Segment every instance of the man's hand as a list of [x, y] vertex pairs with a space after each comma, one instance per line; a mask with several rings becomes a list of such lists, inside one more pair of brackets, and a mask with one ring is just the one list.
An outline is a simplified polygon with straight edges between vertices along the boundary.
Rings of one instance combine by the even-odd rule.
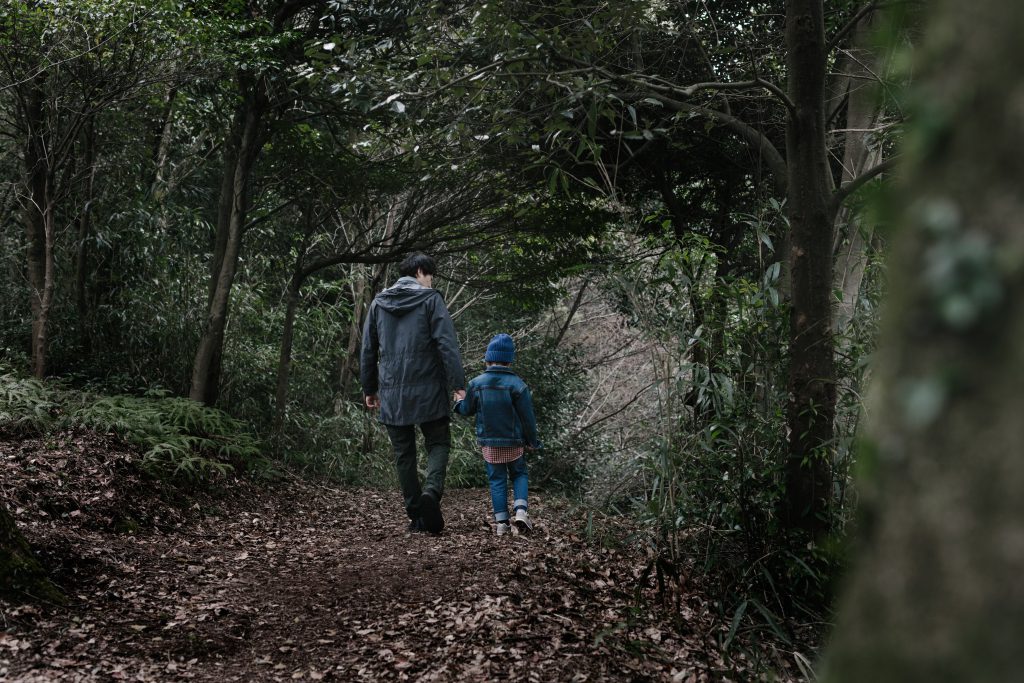
[[458, 389], [453, 392], [453, 402], [457, 402], [465, 399], [466, 393], [465, 389]]
[[380, 407], [380, 403], [379, 398], [377, 394], [371, 394], [364, 397], [366, 407], [372, 410], [376, 410]]

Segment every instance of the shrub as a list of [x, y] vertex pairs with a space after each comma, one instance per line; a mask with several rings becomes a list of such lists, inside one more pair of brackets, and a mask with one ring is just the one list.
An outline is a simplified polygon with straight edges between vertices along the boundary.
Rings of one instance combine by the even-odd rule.
[[202, 479], [215, 475], [222, 475], [235, 468], [267, 472], [270, 464], [262, 457], [259, 442], [246, 429], [242, 422], [217, 409], [208, 407], [186, 398], [117, 396], [101, 397], [82, 395], [80, 406], [68, 414], [71, 423], [104, 432], [114, 433], [129, 442], [145, 448], [142, 463], [145, 468], [158, 474], [184, 477], [188, 479]]
[[126, 395], [104, 396], [91, 393], [64, 389], [57, 384], [11, 374], [0, 375], [0, 427], [45, 432], [54, 429], [82, 427], [113, 434], [143, 449], [141, 465], [155, 475], [199, 480], [222, 475], [236, 468], [267, 474], [270, 464], [262, 455], [259, 441], [247, 430], [242, 422], [217, 409], [209, 408], [189, 399], [163, 396], [159, 391], [140, 397]]
[[0, 375], [0, 426], [5, 426], [42, 432], [52, 424], [58, 404], [51, 390], [47, 385], [35, 378], [19, 377], [13, 374]]

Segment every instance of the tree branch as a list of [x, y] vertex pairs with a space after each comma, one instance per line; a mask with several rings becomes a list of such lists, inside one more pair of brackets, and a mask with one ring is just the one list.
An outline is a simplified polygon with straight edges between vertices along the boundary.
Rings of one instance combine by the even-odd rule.
[[275, 15], [273, 23], [274, 28], [273, 31], [275, 35], [281, 33], [286, 23], [293, 17], [305, 8], [314, 6], [320, 4], [320, 0], [286, 0], [278, 9]]
[[266, 213], [253, 219], [246, 223], [242, 229], [243, 234], [253, 227], [268, 220], [288, 207], [294, 204], [295, 200], [289, 199]]
[[642, 395], [658, 382], [651, 382], [635, 393], [635, 394], [630, 400], [612, 412], [599, 418], [580, 428], [573, 434], [573, 439], [577, 438], [585, 431], [623, 412], [642, 397]]
[[567, 317], [556, 338], [553, 345], [557, 347], [560, 343], [568, 330], [575, 315], [580, 306], [589, 282], [590, 281], [585, 279], [568, 313]]
[[893, 168], [899, 160], [899, 157], [892, 157], [864, 172], [856, 178], [842, 185], [836, 189], [830, 201], [830, 211], [834, 216], [844, 201], [851, 195], [872, 179]]
[[773, 83], [763, 80], [759, 76], [749, 81], [733, 82], [712, 82], [698, 83], [677, 89], [678, 92], [686, 96], [691, 96], [696, 92], [702, 90], [727, 91], [739, 91], [755, 89], [765, 89], [777, 97], [786, 107], [791, 114], [795, 114], [796, 108], [793, 102], [783, 90]]
[[843, 39], [856, 28], [857, 24], [866, 16], [880, 7], [880, 0], [872, 0], [867, 4], [859, 9], [850, 20], [836, 31], [826, 44], [826, 53], [831, 51], [836, 48]]
[[733, 131], [751, 147], [760, 154], [772, 172], [776, 192], [781, 195], [785, 195], [788, 184], [787, 163], [773, 143], [762, 133], [737, 117], [718, 110], [675, 100], [660, 94], [642, 93], [620, 93], [624, 96], [637, 97], [651, 97], [672, 111], [691, 113], [719, 123]]

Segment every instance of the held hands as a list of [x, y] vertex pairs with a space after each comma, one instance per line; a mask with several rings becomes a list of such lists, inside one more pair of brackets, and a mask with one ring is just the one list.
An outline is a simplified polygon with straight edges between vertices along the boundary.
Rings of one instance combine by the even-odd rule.
[[[365, 404], [368, 409], [375, 410], [380, 408], [379, 396], [376, 394], [371, 394], [364, 397]], [[465, 390], [456, 390], [453, 394], [453, 399], [456, 401], [463, 400], [466, 394]]]

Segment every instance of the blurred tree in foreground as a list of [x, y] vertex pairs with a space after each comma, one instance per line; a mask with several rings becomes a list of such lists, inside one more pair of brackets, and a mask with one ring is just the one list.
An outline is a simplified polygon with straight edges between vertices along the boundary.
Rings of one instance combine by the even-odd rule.
[[1018, 28], [1024, 24], [1024, 4], [985, 0], [966, 5], [948, 0], [937, 7], [921, 62], [930, 73], [920, 97], [908, 151], [913, 165], [900, 207], [906, 207], [894, 257], [892, 296], [877, 378], [872, 441], [861, 461], [865, 504], [863, 535], [866, 545], [841, 613], [827, 665], [831, 681], [1004, 681], [1020, 679], [1019, 640], [1024, 620], [1024, 593], [1019, 584], [1024, 562], [1024, 463], [1019, 456], [1024, 434], [1019, 397], [1024, 373], [1024, 240], [1022, 182], [1024, 178], [1024, 83], [1015, 62], [1022, 52]]

